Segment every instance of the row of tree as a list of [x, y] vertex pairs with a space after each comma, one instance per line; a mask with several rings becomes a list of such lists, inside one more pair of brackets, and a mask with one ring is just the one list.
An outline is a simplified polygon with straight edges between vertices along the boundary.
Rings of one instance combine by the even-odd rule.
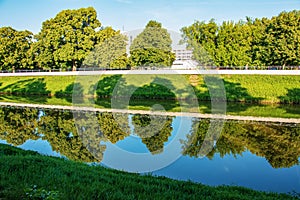
[[245, 21], [240, 21], [236, 23], [229, 21], [224, 22], [219, 26], [213, 19], [208, 22], [202, 21], [197, 21], [190, 26], [185, 27], [181, 29], [184, 39], [194, 51], [194, 55], [197, 60], [204, 65], [227, 66], [300, 66], [300, 11], [295, 10], [290, 12], [283, 12], [278, 15], [271, 18], [253, 19], [247, 17]]
[[[97, 13], [93, 7], [71, 10], [62, 11], [52, 18], [43, 22], [41, 31], [35, 35], [29, 31], [18, 31], [10, 27], [0, 27], [0, 70], [29, 69], [65, 69], [83, 67], [119, 68], [126, 69], [138, 66], [171, 66], [176, 57], [172, 50], [172, 40], [167, 30], [163, 28], [161, 23], [154, 21], [149, 21], [144, 30], [132, 41], [128, 55], [126, 49], [128, 42], [127, 36], [110, 27], [103, 27], [97, 17]], [[236, 23], [228, 21], [218, 25], [213, 19], [208, 22], [197, 21], [190, 26], [182, 28], [183, 39], [193, 50], [195, 59], [203, 65], [230, 66], [300, 66], [300, 11], [292, 11], [290, 12], [283, 12], [277, 16], [272, 18], [253, 19], [247, 18], [246, 22], [240, 21]]]
[[4, 27], [0, 28], [0, 70], [29, 69], [62, 69], [84, 67], [125, 68], [136, 66], [148, 65], [154, 63], [164, 66], [170, 66], [173, 62], [176, 56], [171, 51], [171, 46], [172, 42], [169, 34], [166, 29], [162, 28], [161, 24], [155, 21], [150, 21], [147, 25], [145, 29], [133, 42], [130, 49], [130, 57], [126, 54], [127, 37], [110, 27], [103, 27], [97, 18], [97, 14], [94, 8], [90, 7], [73, 10], [65, 10], [57, 14], [55, 17], [43, 22], [41, 31], [36, 35], [29, 31], [17, 31], [10, 27]]

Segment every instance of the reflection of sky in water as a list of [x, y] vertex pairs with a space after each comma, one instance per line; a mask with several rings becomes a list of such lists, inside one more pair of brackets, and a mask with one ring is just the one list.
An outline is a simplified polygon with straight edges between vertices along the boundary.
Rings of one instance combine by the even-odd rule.
[[[130, 152], [137, 153], [148, 153], [149, 151], [146, 146], [146, 145], [142, 143], [142, 139], [139, 137], [135, 135], [133, 135], [134, 131], [134, 128], [132, 124], [132, 120], [131, 119], [132, 115], [130, 115], [129, 118], [129, 124], [131, 131], [131, 135], [123, 140], [117, 142], [116, 144], [119, 148]], [[186, 131], [186, 135], [189, 131], [191, 126], [191, 122], [190, 119], [185, 120], [183, 125], [181, 122], [180, 124], [180, 122], [182, 118], [180, 117], [175, 117], [173, 120], [172, 125], [173, 129], [172, 134], [168, 139], [168, 141], [164, 143], [166, 147], [172, 140], [173, 140], [176, 134], [180, 129], [179, 125], [184, 126], [180, 128]]]
[[[141, 143], [137, 144], [136, 145], [137, 139], [133, 137], [127, 140], [132, 144], [122, 143], [118, 143], [118, 145], [114, 145], [110, 143], [106, 143], [106, 150], [102, 161], [106, 166], [121, 170], [133, 172], [147, 172], [157, 170], [169, 165], [177, 160], [181, 155], [182, 150], [182, 146], [179, 140], [185, 139], [191, 128], [192, 118], [188, 117], [177, 117], [173, 119], [173, 127], [172, 136], [170, 136], [165, 144], [164, 149], [162, 153], [155, 154], [151, 154], [148, 150], [145, 153], [145, 145]], [[141, 141], [141, 139], [138, 140]]]
[[[154, 175], [159, 175], [181, 180], [190, 180], [210, 185], [230, 185], [243, 186], [259, 190], [281, 192], [290, 192], [295, 191], [300, 192], [300, 167], [299, 165], [288, 168], [275, 169], [267, 162], [265, 158], [259, 157], [247, 151], [241, 156], [237, 155], [236, 159], [233, 155], [227, 155], [222, 158], [217, 153], [211, 161], [207, 158], [197, 158], [197, 159], [186, 156], [181, 156], [173, 163], [163, 168], [152, 173]], [[127, 164], [133, 165], [138, 164], [138, 162], [125, 157], [121, 158], [117, 151], [109, 151], [109, 146], [111, 145], [130, 152], [142, 154], [150, 154], [148, 149], [137, 136], [130, 136], [114, 145], [107, 143], [108, 149], [104, 153], [104, 161], [109, 154], [111, 158], [114, 158], [121, 163], [125, 169]], [[172, 124], [173, 129], [172, 136], [170, 136], [168, 142], [165, 143], [165, 149], [164, 153], [177, 153], [182, 150], [179, 142], [175, 142], [176, 148], [167, 150], [176, 139], [177, 141], [179, 135], [184, 138], [186, 134], [188, 134], [191, 127], [191, 119], [187, 118], [175, 117]], [[18, 147], [28, 150], [33, 150], [46, 155], [57, 156], [61, 156], [60, 154], [52, 150], [51, 146], [48, 141], [40, 139], [36, 140], [29, 140]], [[162, 155], [155, 155], [151, 158], [157, 158], [158, 163], [161, 162]], [[0, 140], [0, 143], [7, 144], [5, 140]], [[143, 164], [147, 165], [147, 159]]]
[[[36, 151], [41, 154], [51, 156], [61, 157], [62, 156], [58, 153], [52, 150], [52, 148], [49, 142], [45, 140], [39, 139], [37, 140], [27, 140], [26, 142], [19, 146], [18, 147], [23, 149], [25, 150], [29, 150]], [[0, 143], [5, 144], [7, 144], [8, 143], [4, 140], [0, 140]]]
[[255, 156], [248, 151], [243, 153], [243, 155], [236, 158], [231, 155], [227, 155], [221, 159], [219, 155], [214, 156], [213, 160], [209, 160], [208, 158], [200, 158], [196, 159], [187, 156], [183, 156], [171, 165], [163, 169], [153, 172], [154, 175], [160, 175], [182, 180], [190, 180], [210, 185], [220, 185], [224, 184], [229, 185], [249, 187], [258, 190], [284, 192], [290, 192], [295, 191], [300, 192], [300, 166], [294, 166], [290, 168], [274, 169], [270, 165], [264, 158]]

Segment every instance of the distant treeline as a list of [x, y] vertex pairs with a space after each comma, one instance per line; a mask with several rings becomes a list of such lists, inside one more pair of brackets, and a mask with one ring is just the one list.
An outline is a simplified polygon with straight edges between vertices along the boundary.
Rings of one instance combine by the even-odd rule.
[[[52, 18], [43, 22], [41, 31], [35, 35], [28, 30], [18, 31], [10, 27], [0, 27], [0, 70], [12, 71], [18, 69], [41, 69], [45, 70], [54, 69], [75, 69], [81, 67], [94, 67], [116, 69], [129, 69], [138, 66], [155, 66], [159, 67], [170, 66], [176, 58], [171, 47], [172, 41], [169, 33], [163, 28], [161, 23], [150, 20], [143, 31], [132, 42], [130, 49], [130, 55], [127, 54], [126, 47], [128, 40], [127, 36], [111, 27], [103, 27], [97, 17], [97, 13], [93, 7], [72, 10], [66, 10], [62, 11]], [[236, 23], [232, 22], [224, 22], [220, 26], [212, 20], [208, 22], [197, 21], [190, 26], [182, 28], [183, 39], [194, 51], [194, 59], [198, 60], [202, 65], [227, 66], [300, 66], [300, 11], [281, 12], [278, 16], [271, 18], [253, 19], [247, 18], [246, 22], [240, 21]]]

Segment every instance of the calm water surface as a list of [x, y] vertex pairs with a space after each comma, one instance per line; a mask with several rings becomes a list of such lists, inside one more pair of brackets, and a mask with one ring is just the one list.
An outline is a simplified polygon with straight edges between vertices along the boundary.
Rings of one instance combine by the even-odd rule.
[[300, 149], [300, 124], [267, 123], [244, 121], [230, 121], [222, 122], [214, 120], [184, 117], [158, 116], [122, 114], [118, 113], [76, 112], [57, 110], [24, 108], [0, 107], [0, 143], [9, 144], [23, 148], [37, 151], [43, 154], [66, 157], [70, 159], [90, 163], [100, 163], [105, 166], [133, 172], [150, 172], [155, 175], [160, 175], [182, 180], [190, 180], [211, 185], [234, 185], [243, 186], [259, 190], [281, 192], [300, 192], [300, 169], [299, 165]]

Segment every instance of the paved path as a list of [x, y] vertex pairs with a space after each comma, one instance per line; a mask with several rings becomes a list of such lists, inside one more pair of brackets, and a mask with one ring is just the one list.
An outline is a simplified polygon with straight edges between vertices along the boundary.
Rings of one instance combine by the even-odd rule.
[[173, 70], [169, 69], [171, 70], [119, 70], [97, 71], [87, 71], [65, 72], [37, 72], [15, 73], [0, 73], [0, 76], [69, 76], [74, 75], [72, 76], [89, 75], [106, 75], [129, 74], [134, 74], [138, 75], [143, 74], [154, 74], [158, 75], [167, 74], [192, 74], [215, 75], [220, 75], [224, 74], [233, 75], [235, 74], [242, 75], [242, 74], [249, 75], [300, 75], [300, 70]]
[[54, 105], [32, 104], [15, 103], [5, 102], [0, 102], [0, 106], [26, 107], [35, 108], [57, 109], [66, 110], [78, 111], [107, 112], [126, 113], [131, 114], [147, 114], [151, 115], [172, 116], [197, 117], [198, 118], [208, 118], [219, 119], [232, 120], [251, 121], [270, 122], [293, 123], [295, 123], [300, 124], [300, 119], [294, 118], [280, 118], [264, 117], [242, 116], [223, 115], [205, 114], [198, 113], [178, 112], [162, 112], [156, 111], [134, 110], [112, 109], [104, 109], [89, 107], [84, 107], [66, 106]]

